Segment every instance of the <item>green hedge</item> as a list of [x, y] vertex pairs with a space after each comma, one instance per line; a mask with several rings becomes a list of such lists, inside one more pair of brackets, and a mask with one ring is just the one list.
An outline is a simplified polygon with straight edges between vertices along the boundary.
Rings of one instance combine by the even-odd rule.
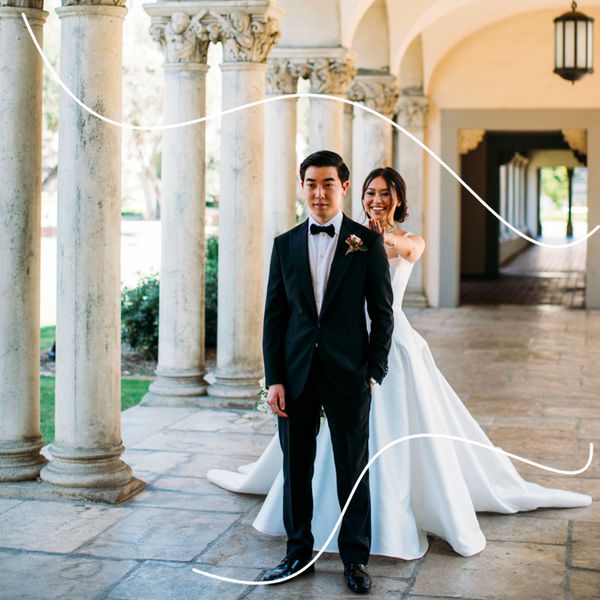
[[157, 275], [150, 275], [141, 279], [136, 287], [123, 289], [121, 300], [122, 340], [138, 352], [148, 358], [156, 360], [158, 355], [158, 330], [159, 308], [159, 281]]
[[[150, 275], [141, 279], [136, 287], [123, 289], [121, 305], [122, 327], [122, 340], [146, 357], [156, 360], [158, 355], [159, 284], [159, 279], [157, 275]], [[218, 262], [218, 237], [210, 237], [207, 241], [205, 286], [205, 296], [206, 300], [205, 309], [205, 347], [215, 347], [217, 335]]]
[[214, 236], [208, 238], [207, 243], [206, 267], [205, 314], [205, 346], [208, 348], [216, 347], [217, 343], [218, 287], [218, 238]]

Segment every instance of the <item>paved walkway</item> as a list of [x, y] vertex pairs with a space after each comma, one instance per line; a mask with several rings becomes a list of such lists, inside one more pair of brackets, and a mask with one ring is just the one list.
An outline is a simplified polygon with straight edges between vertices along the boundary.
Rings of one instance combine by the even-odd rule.
[[[584, 308], [585, 301], [586, 244], [583, 243], [567, 249], [554, 249], [532, 245], [501, 268], [499, 278], [491, 280], [466, 280], [461, 282], [461, 305], [482, 304], [558, 305], [573, 308]], [[565, 243], [565, 239], [544, 239], [549, 243]]]
[[[123, 413], [123, 437], [127, 448], [125, 459], [149, 486], [136, 497], [117, 507], [80, 502], [0, 501], [0, 598], [8, 600], [137, 600], [322, 599], [356, 598], [345, 588], [338, 559], [330, 555], [317, 564], [317, 574], [284, 585], [253, 589], [211, 581], [191, 572], [194, 565], [221, 575], [253, 579], [282, 558], [284, 540], [261, 535], [250, 527], [262, 498], [226, 493], [204, 479], [209, 467], [234, 468], [257, 457], [270, 439], [274, 425], [270, 418], [251, 421], [242, 412], [137, 406]], [[427, 338], [444, 373], [493, 440], [504, 449], [559, 468], [576, 469], [586, 463], [589, 442], [600, 439], [600, 312], [570, 311], [555, 307], [515, 307], [503, 306], [418, 311], [408, 314], [415, 327]], [[420, 560], [407, 561], [373, 557], [369, 565], [376, 580], [370, 598], [417, 599], [446, 598], [522, 600], [599, 600], [600, 588], [600, 459], [596, 458], [591, 468], [578, 477], [564, 478], [518, 463], [518, 470], [535, 482], [591, 493], [596, 500], [590, 507], [566, 510], [547, 509], [513, 515], [480, 514], [480, 521], [487, 540], [486, 550], [468, 559], [455, 555], [443, 540], [432, 538], [429, 552]]]

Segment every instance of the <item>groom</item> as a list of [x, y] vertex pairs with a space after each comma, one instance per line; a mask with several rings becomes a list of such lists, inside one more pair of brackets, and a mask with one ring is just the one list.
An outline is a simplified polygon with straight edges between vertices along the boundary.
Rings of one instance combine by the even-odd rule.
[[[330, 430], [336, 468], [337, 489], [340, 506], [345, 504], [352, 488], [368, 460], [369, 413], [372, 387], [385, 376], [393, 326], [392, 295], [388, 262], [380, 235], [344, 216], [340, 209], [349, 186], [349, 171], [339, 154], [320, 150], [308, 156], [300, 166], [300, 181], [310, 215], [307, 220], [275, 239], [271, 260], [264, 320], [263, 349], [269, 405], [278, 416], [278, 430], [283, 453], [284, 493], [284, 523], [288, 538], [286, 557], [279, 565], [265, 574], [263, 580], [269, 581], [293, 575], [311, 560], [314, 540], [311, 531], [313, 502], [311, 486], [321, 406], [325, 411]], [[370, 550], [370, 499], [367, 473], [358, 487], [342, 522], [338, 538], [338, 546], [348, 587], [354, 592], [365, 593], [370, 590], [371, 580], [366, 567]], [[368, 334], [365, 312], [365, 300], [371, 324]]]

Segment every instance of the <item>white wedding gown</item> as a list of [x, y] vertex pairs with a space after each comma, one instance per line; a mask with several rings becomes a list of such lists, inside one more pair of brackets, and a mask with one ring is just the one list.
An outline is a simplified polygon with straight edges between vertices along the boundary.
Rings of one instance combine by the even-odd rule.
[[[508, 457], [500, 453], [463, 442], [434, 438], [422, 438], [402, 442], [383, 453], [370, 468], [370, 484], [372, 515], [372, 554], [411, 559], [422, 557], [428, 549], [427, 532], [432, 533], [446, 540], [458, 554], [469, 556], [484, 550], [486, 541], [477, 521], [476, 511], [511, 513], [545, 507], [579, 507], [591, 504], [591, 496], [541, 486], [522, 479]], [[402, 300], [413, 265], [402, 258], [390, 259], [390, 265], [394, 298], [394, 332], [388, 361], [389, 371], [381, 386], [374, 387], [370, 417], [370, 455], [397, 438], [418, 433], [440, 433], [463, 437], [493, 447], [492, 443], [465, 407], [436, 366], [427, 343], [411, 326], [402, 310]], [[235, 492], [268, 495], [253, 524], [256, 529], [267, 534], [284, 535], [282, 454], [276, 434], [257, 462], [240, 467], [238, 472], [211, 470], [206, 477], [217, 485]], [[316, 549], [322, 548], [340, 513], [336, 490], [335, 470], [329, 430], [325, 420], [319, 431], [313, 481], [314, 512], [312, 527]], [[336, 535], [326, 550], [337, 551]]]

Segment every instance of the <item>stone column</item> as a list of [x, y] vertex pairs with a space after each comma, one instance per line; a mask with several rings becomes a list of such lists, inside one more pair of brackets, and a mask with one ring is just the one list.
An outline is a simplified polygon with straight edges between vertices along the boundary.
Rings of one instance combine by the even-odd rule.
[[[411, 139], [400, 131], [397, 131], [396, 142], [395, 167], [402, 175], [406, 183], [409, 215], [405, 228], [422, 236], [424, 229], [424, 151]], [[428, 100], [419, 89], [405, 90], [401, 93], [396, 104], [396, 122], [424, 143], [428, 104]], [[415, 264], [406, 292], [403, 304], [410, 307], [424, 307], [428, 305], [424, 290], [423, 263], [427, 258], [427, 251], [423, 258]]]
[[[124, 500], [143, 487], [143, 482], [133, 478], [131, 468], [119, 458], [124, 450], [120, 428], [121, 404], [120, 363], [120, 272], [121, 130], [91, 115], [61, 92], [60, 105], [58, 206], [58, 276], [56, 398], [56, 438], [50, 449], [52, 460], [41, 471], [41, 478], [67, 495], [115, 503]], [[103, 0], [104, 4], [94, 0], [95, 4], [69, 2], [57, 10], [62, 23], [60, 68], [63, 81], [86, 105], [117, 121], [122, 119], [122, 23], [127, 11], [121, 1]]]
[[20, 13], [25, 13], [38, 41], [42, 45], [43, 27], [48, 13], [42, 10], [42, 0], [25, 2], [5, 0], [0, 7], [0, 175], [0, 356], [0, 482], [36, 479], [46, 459], [41, 455], [39, 371], [40, 341], [40, 282], [41, 155], [42, 121], [42, 62], [28, 34]]
[[[207, 385], [204, 380], [205, 366], [205, 123], [164, 130], [162, 136], [161, 272], [160, 279], [159, 347], [157, 376], [143, 400], [143, 405], [195, 406], [205, 404]], [[153, 39], [161, 45], [165, 56], [163, 118], [165, 124], [191, 120], [205, 115], [205, 79], [208, 68], [206, 64], [209, 41], [206, 32], [197, 35], [195, 24], [186, 13], [177, 11], [169, 17], [159, 16], [154, 18], [150, 30]], [[146, 10], [151, 14], [157, 7], [146, 5]]]
[[[310, 93], [345, 97], [349, 85], [356, 71], [354, 64], [357, 55], [342, 48], [339, 48], [326, 52], [325, 56], [309, 58], [301, 68], [302, 74], [310, 80]], [[311, 98], [310, 110], [309, 150], [312, 152], [324, 149], [331, 150], [343, 155], [344, 149], [344, 103], [329, 99], [323, 99]]]
[[529, 161], [527, 157], [521, 155], [520, 174], [520, 197], [519, 218], [521, 231], [528, 233], [526, 208], [527, 206], [527, 168]]
[[[297, 98], [275, 101], [265, 105], [265, 135], [264, 228], [265, 255], [264, 265], [265, 279], [267, 278], [274, 238], [296, 224], [297, 163], [296, 148], [297, 114]], [[288, 59], [271, 57], [268, 62], [266, 83], [268, 96], [278, 96], [296, 93], [298, 76], [297, 71]]]
[[[219, 228], [219, 268], [217, 368], [209, 392], [211, 397], [223, 404], [248, 406], [254, 403], [263, 371], [261, 345], [263, 308], [264, 208], [264, 105], [224, 116], [221, 122], [222, 147]], [[267, 2], [248, 7], [248, 3], [239, 3], [242, 8], [236, 8], [237, 2], [229, 2], [232, 11], [217, 15], [217, 20], [208, 26], [212, 41], [223, 43], [223, 110], [262, 99], [265, 94], [266, 59], [279, 34], [277, 25], [282, 12]]]
[[[516, 190], [515, 181], [515, 172], [514, 157], [508, 165], [508, 203], [506, 221], [512, 225], [514, 225], [515, 188]], [[507, 225], [506, 230], [506, 239], [511, 239], [515, 234]]]
[[[348, 87], [356, 72], [355, 65], [356, 53], [342, 47], [324, 48], [278, 47], [273, 52], [273, 58], [285, 58], [292, 64], [291, 69], [297, 77], [310, 81], [310, 93], [330, 95], [345, 98]], [[329, 149], [342, 154], [344, 150], [344, 103], [329, 99], [310, 98], [309, 152], [325, 149]]]
[[[345, 162], [349, 169], [351, 174], [353, 173], [353, 131], [354, 107], [349, 104], [344, 104], [344, 122], [343, 157]], [[349, 192], [344, 199], [343, 210], [345, 214], [351, 217], [352, 215], [352, 196]]]
[[[352, 217], [360, 222], [364, 220], [361, 198], [362, 185], [366, 177], [372, 169], [382, 166], [392, 166], [392, 126], [378, 116], [356, 107], [354, 111], [353, 136], [352, 206]], [[348, 95], [351, 100], [362, 103], [386, 117], [392, 119], [394, 108], [398, 95], [398, 86], [395, 77], [388, 74], [363, 74], [359, 73], [351, 84]]]

